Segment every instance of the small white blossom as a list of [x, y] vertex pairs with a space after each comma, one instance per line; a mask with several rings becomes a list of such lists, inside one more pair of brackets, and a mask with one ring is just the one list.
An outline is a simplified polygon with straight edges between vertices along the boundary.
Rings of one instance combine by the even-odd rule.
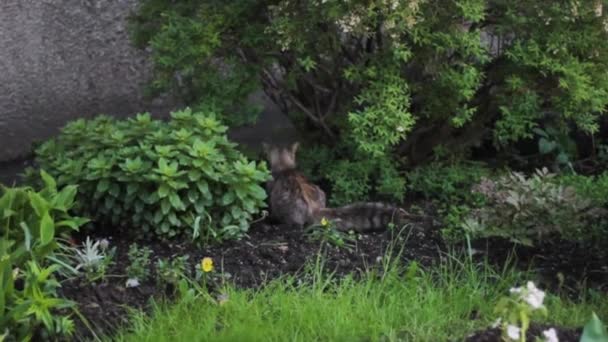
[[397, 131], [401, 133], [405, 132], [405, 127], [401, 126], [398, 126], [397, 129]]
[[542, 307], [545, 295], [545, 292], [537, 288], [533, 282], [528, 281], [525, 289], [521, 287], [515, 288], [510, 288], [510, 293], [515, 294], [520, 294], [522, 299], [527, 303], [534, 309], [538, 309]]
[[524, 295], [524, 300], [531, 306], [535, 309], [542, 307], [545, 295], [545, 292], [537, 288], [533, 282], [529, 281], [527, 284], [527, 292], [525, 296]]
[[136, 278], [129, 278], [128, 280], [127, 278], [126, 285], [124, 285], [128, 288], [134, 287], [138, 287], [140, 284], [139, 280]]
[[507, 335], [510, 339], [514, 340], [518, 340], [520, 337], [521, 329], [518, 327], [514, 325], [508, 325], [507, 328]]
[[104, 238], [105, 239], [100, 240], [100, 242], [99, 247], [103, 250], [104, 250], [108, 248], [110, 243], [109, 240]]
[[545, 342], [559, 342], [556, 331], [554, 328], [551, 328], [542, 332], [545, 338]]

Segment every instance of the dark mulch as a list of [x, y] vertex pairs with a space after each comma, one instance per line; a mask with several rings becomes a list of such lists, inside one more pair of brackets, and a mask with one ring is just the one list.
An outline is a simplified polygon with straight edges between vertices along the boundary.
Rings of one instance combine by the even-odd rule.
[[[308, 263], [313, 262], [319, 252], [320, 242], [307, 240], [301, 229], [262, 222], [253, 225], [247, 237], [239, 241], [229, 241], [219, 245], [211, 245], [199, 248], [190, 244], [174, 244], [163, 242], [151, 242], [139, 243], [153, 249], [152, 263], [162, 257], [189, 255], [191, 263], [197, 263], [204, 257], [212, 257], [218, 269], [236, 286], [248, 288], [260, 286], [265, 282], [285, 274], [297, 274]], [[477, 260], [488, 259], [492, 264], [503, 266], [508, 255], [514, 252], [514, 262], [518, 268], [535, 270], [540, 276], [540, 286], [554, 292], [558, 290], [576, 293], [579, 286], [592, 287], [608, 292], [608, 259], [582, 246], [558, 240], [549, 240], [533, 248], [514, 248], [513, 244], [500, 240], [493, 239], [474, 242]], [[103, 283], [93, 285], [77, 280], [63, 282], [62, 294], [78, 303], [80, 311], [98, 334], [108, 334], [118, 327], [128, 324], [128, 308], [146, 309], [152, 298], [162, 298], [168, 292], [154, 283], [154, 274], [138, 288], [125, 288], [125, 270], [128, 265], [127, 251], [132, 240], [116, 234], [109, 237], [112, 245], [118, 247], [115, 262]], [[380, 266], [388, 246], [393, 242], [396, 251], [402, 251], [400, 258], [406, 263], [414, 260], [427, 267], [439, 261], [442, 253], [446, 251], [440, 236], [440, 223], [431, 216], [422, 216], [399, 234], [388, 232], [361, 235], [352, 249], [329, 247], [324, 249], [326, 263], [324, 268], [342, 275]], [[498, 341], [499, 332], [493, 328], [477, 333], [468, 341]], [[91, 332], [76, 318], [78, 339], [91, 338]], [[560, 341], [572, 341], [578, 330], [560, 329]], [[540, 332], [542, 326], [533, 326], [530, 333]], [[425, 205], [424, 212], [432, 212], [431, 208]], [[556, 276], [563, 273], [563, 282]]]
[[[307, 240], [300, 228], [262, 223], [253, 225], [247, 237], [239, 241], [229, 241], [219, 245], [211, 245], [201, 248], [188, 244], [172, 244], [161, 242], [144, 243], [153, 250], [152, 263], [162, 257], [189, 255], [191, 263], [197, 263], [204, 257], [212, 257], [217, 268], [224, 274], [229, 276], [229, 281], [240, 287], [250, 288], [260, 286], [265, 282], [287, 274], [297, 274], [306, 264], [314, 261], [320, 249], [320, 242]], [[128, 315], [128, 308], [145, 308], [153, 297], [160, 297], [166, 293], [165, 289], [158, 287], [153, 279], [136, 288], [125, 288], [126, 277], [122, 276], [129, 263], [127, 254], [131, 240], [110, 236], [111, 245], [116, 246], [117, 250], [115, 261], [108, 274], [117, 276], [107, 277], [103, 283], [92, 285], [80, 280], [65, 281], [62, 286], [62, 294], [78, 303], [79, 309], [97, 333], [109, 332], [127, 323]], [[338, 275], [362, 271], [374, 267], [380, 267], [389, 245], [394, 242], [394, 252], [400, 252], [400, 258], [405, 261], [415, 260], [422, 265], [429, 266], [439, 259], [440, 250], [444, 250], [435, 221], [428, 217], [414, 222], [400, 233], [388, 232], [360, 235], [351, 249], [324, 246], [325, 269], [333, 271]], [[78, 338], [92, 337], [89, 329], [81, 322], [77, 322]]]
[[[536, 337], [544, 338], [543, 331], [554, 328], [556, 331], [559, 342], [579, 342], [582, 332], [582, 328], [576, 329], [570, 329], [561, 327], [557, 327], [543, 324], [536, 324], [532, 323], [526, 334], [526, 341], [535, 341]], [[499, 328], [491, 328], [483, 331], [476, 332], [466, 338], [466, 342], [502, 342], [501, 331]]]
[[473, 242], [473, 248], [477, 253], [477, 259], [486, 258], [491, 264], [499, 266], [504, 264], [508, 260], [522, 270], [531, 270], [540, 277], [535, 281], [550, 292], [569, 295], [575, 297], [584, 289], [593, 289], [602, 292], [608, 292], [608, 250], [602, 250], [574, 242], [557, 239], [548, 239], [532, 247], [518, 246], [505, 240], [493, 238]]

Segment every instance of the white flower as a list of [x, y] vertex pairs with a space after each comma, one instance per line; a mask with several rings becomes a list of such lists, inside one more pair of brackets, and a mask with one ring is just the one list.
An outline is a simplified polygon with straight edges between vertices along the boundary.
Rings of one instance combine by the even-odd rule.
[[100, 242], [99, 247], [103, 250], [104, 250], [108, 248], [110, 243], [109, 240], [104, 238], [105, 239], [100, 240]]
[[541, 307], [542, 307], [545, 295], [545, 292], [537, 288], [533, 282], [529, 281], [527, 284], [527, 291], [525, 297], [524, 295], [524, 299], [532, 308], [537, 309]]
[[140, 284], [139, 280], [136, 278], [129, 278], [128, 280], [127, 278], [126, 285], [124, 285], [128, 288], [134, 287], [138, 287]]
[[521, 330], [520, 328], [514, 325], [508, 325], [507, 328], [507, 334], [509, 338], [513, 340], [517, 340], [520, 338], [520, 334]]
[[405, 130], [405, 127], [401, 126], [398, 126], [397, 129], [397, 131], [401, 133], [405, 132], [406, 128]]
[[537, 288], [533, 282], [528, 281], [525, 289], [521, 287], [513, 288], [510, 289], [510, 293], [515, 294], [520, 294], [522, 299], [527, 303], [534, 309], [538, 309], [542, 307], [545, 295], [545, 292]]
[[551, 328], [542, 332], [545, 338], [545, 342], [559, 342], [556, 331], [554, 328]]

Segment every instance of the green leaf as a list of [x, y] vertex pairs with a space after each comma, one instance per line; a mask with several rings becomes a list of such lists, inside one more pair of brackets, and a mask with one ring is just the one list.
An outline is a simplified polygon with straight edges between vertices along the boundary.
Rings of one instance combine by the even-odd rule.
[[179, 196], [177, 193], [171, 193], [169, 197], [170, 202], [173, 207], [174, 208], [179, 210], [185, 207]]
[[57, 186], [56, 182], [52, 176], [45, 171], [41, 169], [40, 172], [41, 177], [45, 185], [45, 190], [49, 191], [51, 194], [55, 194], [57, 191]]
[[604, 342], [608, 341], [608, 332], [606, 328], [599, 318], [595, 313], [592, 313], [592, 316], [590, 320], [585, 326], [581, 337], [580, 342]]
[[28, 226], [25, 222], [21, 222], [20, 225], [24, 233], [24, 241], [25, 247], [27, 251], [31, 251], [31, 247], [32, 235], [30, 230]]
[[56, 223], [56, 227], [58, 228], [63, 227], [68, 227], [73, 230], [78, 230], [79, 227], [89, 222], [90, 222], [90, 220], [85, 218], [73, 217], [67, 220], [63, 220]]
[[105, 193], [109, 188], [110, 187], [110, 183], [108, 179], [106, 178], [99, 180], [97, 187], [97, 192], [101, 193]]
[[221, 202], [221, 204], [225, 206], [230, 204], [234, 202], [235, 198], [235, 194], [231, 191], [227, 191], [222, 197]]
[[48, 212], [45, 212], [42, 217], [40, 221], [40, 240], [42, 245], [46, 245], [51, 242], [54, 238], [55, 228], [54, 222]]
[[53, 200], [53, 204], [54, 208], [59, 210], [66, 211], [71, 207], [74, 202], [75, 197], [77, 193], [78, 186], [74, 185], [70, 185], [63, 188], [57, 195]]
[[36, 213], [37, 217], [42, 217], [44, 214], [48, 212], [49, 208], [49, 203], [37, 193], [33, 192], [28, 193], [31, 205]]
[[164, 215], [167, 215], [171, 209], [171, 202], [166, 198], [161, 200], [161, 209]]
[[193, 232], [192, 239], [193, 241], [197, 239], [200, 235], [200, 226], [201, 216], [197, 216], [194, 222], [193, 228]]
[[167, 197], [172, 190], [168, 185], [163, 183], [160, 186], [158, 189], [158, 195], [160, 198], [164, 198]]

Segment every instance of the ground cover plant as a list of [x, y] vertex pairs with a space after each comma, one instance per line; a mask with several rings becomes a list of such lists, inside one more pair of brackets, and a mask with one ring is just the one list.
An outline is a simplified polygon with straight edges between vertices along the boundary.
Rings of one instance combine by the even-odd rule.
[[36, 151], [36, 162], [54, 176], [60, 185], [71, 183], [79, 184], [77, 212], [94, 220], [99, 224], [105, 223], [124, 233], [133, 235], [141, 239], [182, 237], [198, 241], [218, 240], [242, 237], [247, 230], [252, 219], [264, 205], [265, 192], [260, 185], [269, 177], [264, 164], [248, 161], [225, 136], [226, 128], [211, 112], [199, 113], [186, 109], [172, 113], [169, 123], [152, 119], [149, 114], [140, 114], [126, 120], [117, 120], [107, 116], [100, 116], [90, 120], [79, 119], [68, 124], [57, 137], [42, 144]]

